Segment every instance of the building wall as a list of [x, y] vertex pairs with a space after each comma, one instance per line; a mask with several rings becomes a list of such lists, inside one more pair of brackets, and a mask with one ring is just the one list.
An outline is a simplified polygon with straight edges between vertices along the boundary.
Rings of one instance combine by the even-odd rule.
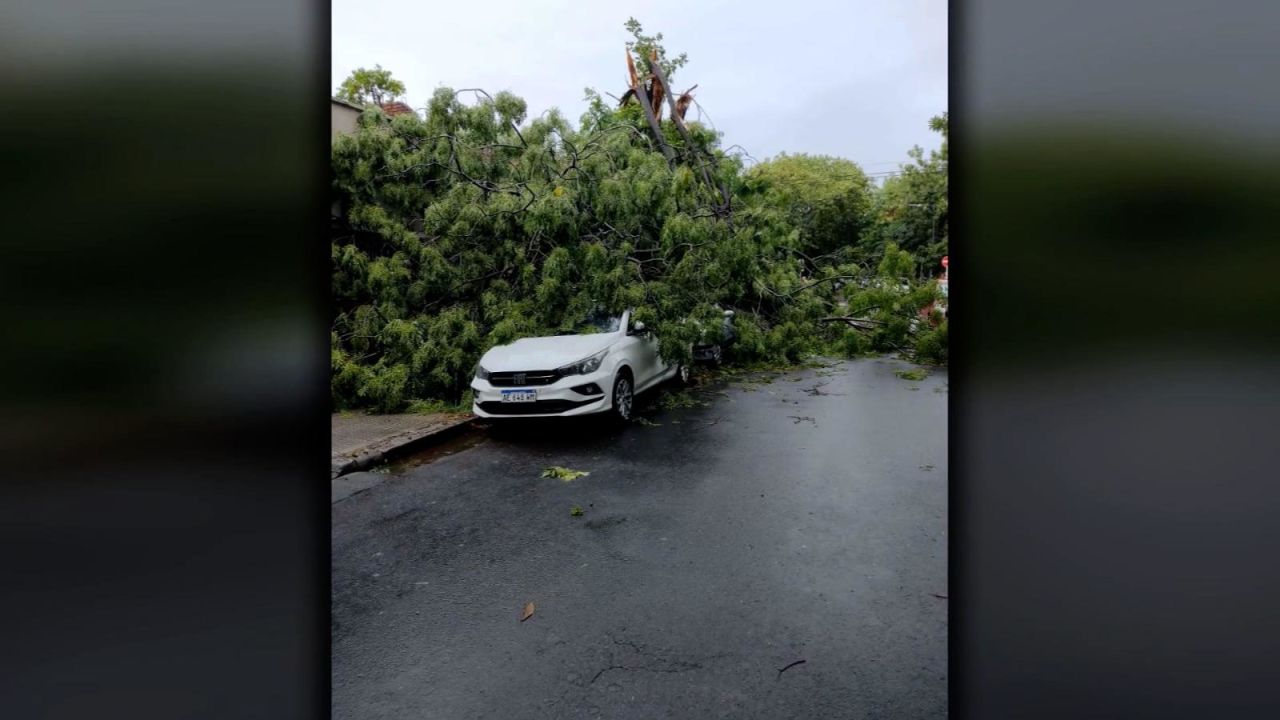
[[331, 101], [331, 121], [332, 131], [331, 138], [335, 138], [341, 133], [353, 133], [357, 127], [357, 121], [361, 113], [357, 108], [337, 101]]

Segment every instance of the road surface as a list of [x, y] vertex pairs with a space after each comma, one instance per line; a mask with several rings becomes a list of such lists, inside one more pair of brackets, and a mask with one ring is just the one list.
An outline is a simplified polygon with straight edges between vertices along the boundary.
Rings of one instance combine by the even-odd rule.
[[[347, 481], [332, 507], [332, 697], [334, 718], [848, 718], [935, 718], [947, 715], [947, 396], [944, 370], [916, 382], [894, 376], [909, 365], [892, 359], [867, 359], [769, 376], [772, 382], [742, 382], [698, 388], [705, 406], [661, 409], [651, 397], [645, 423], [610, 429], [598, 422], [525, 424], [460, 440], [457, 446]], [[570, 482], [539, 476], [552, 465], [590, 472]], [[521, 622], [526, 603], [534, 603], [533, 616]]]

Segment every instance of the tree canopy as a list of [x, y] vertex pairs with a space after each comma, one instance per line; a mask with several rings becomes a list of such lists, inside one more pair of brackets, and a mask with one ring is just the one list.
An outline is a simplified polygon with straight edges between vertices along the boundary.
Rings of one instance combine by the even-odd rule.
[[912, 162], [901, 166], [900, 174], [887, 180], [875, 198], [872, 229], [863, 242], [864, 250], [874, 252], [882, 250], [886, 243], [891, 242], [917, 255], [930, 273], [939, 272], [941, 258], [948, 253], [948, 195], [947, 150], [948, 118], [946, 112], [930, 119], [929, 128], [942, 135], [941, 147], [926, 159], [922, 149], [917, 146], [907, 152]]
[[343, 81], [337, 90], [336, 97], [358, 105], [379, 105], [396, 99], [404, 94], [406, 89], [403, 83], [395, 79], [390, 72], [375, 64], [373, 69], [357, 68]]
[[798, 249], [816, 257], [853, 247], [867, 222], [871, 203], [871, 188], [867, 177], [854, 162], [844, 159], [825, 156], [789, 155], [785, 154], [754, 166], [744, 176], [745, 194], [760, 205], [779, 209], [800, 233]]

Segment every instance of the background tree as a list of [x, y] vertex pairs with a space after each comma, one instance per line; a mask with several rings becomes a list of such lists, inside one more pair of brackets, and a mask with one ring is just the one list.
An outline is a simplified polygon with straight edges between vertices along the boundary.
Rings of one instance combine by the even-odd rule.
[[395, 79], [389, 71], [376, 64], [374, 69], [356, 68], [341, 84], [337, 90], [337, 97], [352, 103], [362, 105], [381, 105], [396, 99], [404, 94], [405, 88], [403, 83]]
[[799, 250], [811, 257], [823, 256], [845, 248], [854, 249], [868, 220], [871, 206], [871, 187], [864, 172], [852, 161], [826, 156], [790, 155], [784, 154], [756, 165], [746, 173], [744, 190], [747, 197], [758, 204], [784, 209], [789, 221], [799, 233]]
[[931, 151], [927, 160], [921, 148], [915, 146], [907, 153], [913, 162], [901, 166], [901, 174], [888, 179], [875, 195], [872, 211], [873, 223], [863, 242], [863, 249], [870, 253], [882, 253], [886, 244], [891, 242], [916, 256], [921, 271], [934, 276], [941, 271], [940, 260], [948, 251], [948, 180], [947, 159], [948, 117], [946, 112], [930, 119], [929, 128], [943, 136], [939, 151]]

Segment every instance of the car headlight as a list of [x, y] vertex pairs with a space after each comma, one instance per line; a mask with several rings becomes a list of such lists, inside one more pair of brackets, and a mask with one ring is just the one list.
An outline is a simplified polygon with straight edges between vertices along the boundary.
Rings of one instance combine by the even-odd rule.
[[475, 372], [475, 378], [483, 380], [488, 380], [490, 377], [490, 372], [481, 366], [482, 365], [477, 364]]
[[604, 358], [607, 354], [608, 348], [603, 350], [585, 359], [559, 368], [557, 372], [563, 376], [582, 374], [589, 374], [597, 370], [600, 366]]

